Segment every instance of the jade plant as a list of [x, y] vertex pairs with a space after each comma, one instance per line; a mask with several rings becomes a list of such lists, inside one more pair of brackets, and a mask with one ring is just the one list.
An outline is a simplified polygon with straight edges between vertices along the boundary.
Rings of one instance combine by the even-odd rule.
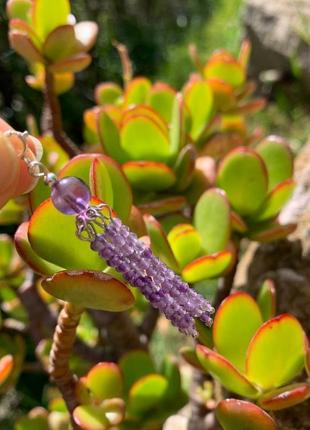
[[[296, 405], [309, 397], [310, 352], [307, 337], [295, 316], [288, 314], [276, 315], [276, 287], [272, 280], [266, 279], [255, 301], [247, 292], [233, 291], [234, 277], [244, 248], [249, 241], [265, 242], [287, 237], [297, 226], [280, 224], [279, 214], [294, 192], [293, 156], [288, 141], [277, 136], [267, 136], [247, 126], [247, 116], [264, 107], [265, 100], [251, 98], [256, 85], [246, 78], [250, 44], [245, 40], [237, 58], [225, 50], [216, 52], [204, 63], [192, 45], [190, 52], [197, 69], [180, 88], [175, 89], [165, 82], [153, 82], [146, 76], [133, 76], [133, 68], [125, 46], [115, 42], [123, 68], [123, 86], [115, 82], [99, 82], [94, 91], [95, 106], [84, 111], [84, 142], [73, 143], [63, 129], [62, 114], [58, 96], [74, 87], [74, 76], [91, 63], [90, 51], [96, 40], [98, 25], [89, 21], [76, 23], [68, 0], [8, 0], [9, 42], [13, 50], [27, 61], [31, 75], [26, 77], [27, 84], [46, 95], [40, 126], [29, 116], [27, 134], [13, 130], [5, 121], [0, 120], [0, 226], [5, 233], [0, 235], [0, 393], [4, 396], [27, 386], [27, 372], [37, 375], [42, 396], [27, 404], [28, 413], [16, 416], [15, 430], [134, 430], [161, 430], [167, 419], [185, 406], [192, 414], [190, 428], [197, 428], [194, 421], [196, 396], [208, 406], [202, 409], [213, 417], [224, 430], [277, 430], [276, 411]], [[209, 379], [193, 395], [187, 367], [181, 362], [181, 354], [200, 377]], [[170, 344], [187, 344], [175, 357], [163, 358], [164, 352], [156, 349], [165, 336]], [[167, 317], [183, 334], [177, 333], [163, 316]], [[67, 195], [60, 186], [67, 183], [71, 188]], [[213, 305], [215, 309], [214, 322], [210, 329]], [[47, 372], [51, 381], [42, 376]]]

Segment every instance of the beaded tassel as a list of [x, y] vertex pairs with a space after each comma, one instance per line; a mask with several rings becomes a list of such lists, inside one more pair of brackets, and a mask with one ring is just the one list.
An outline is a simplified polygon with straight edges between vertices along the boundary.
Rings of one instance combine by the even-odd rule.
[[[55, 207], [63, 213], [76, 215], [77, 231], [79, 237], [83, 238], [81, 233], [86, 232], [87, 238], [91, 243], [91, 248], [104, 258], [108, 264], [122, 274], [125, 280], [133, 286], [138, 288], [151, 304], [155, 308], [161, 312], [184, 334], [196, 337], [195, 318], [199, 319], [209, 327], [212, 322], [211, 315], [214, 311], [210, 303], [194, 290], [154, 255], [150, 249], [144, 243], [140, 242], [137, 236], [117, 218], [106, 218], [100, 213], [101, 206], [95, 207], [89, 205], [90, 193], [86, 185], [79, 178], [67, 177], [53, 183], [51, 197]], [[98, 233], [95, 226], [100, 227], [104, 233]]]

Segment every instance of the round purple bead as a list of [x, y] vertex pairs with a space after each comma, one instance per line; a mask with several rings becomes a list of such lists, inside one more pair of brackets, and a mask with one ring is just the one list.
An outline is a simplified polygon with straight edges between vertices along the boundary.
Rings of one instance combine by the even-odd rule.
[[75, 177], [65, 177], [53, 183], [51, 194], [51, 198], [54, 205], [59, 211], [65, 214], [69, 215], [78, 214], [82, 211], [86, 209], [89, 203], [91, 197], [89, 189], [87, 185], [81, 180]]

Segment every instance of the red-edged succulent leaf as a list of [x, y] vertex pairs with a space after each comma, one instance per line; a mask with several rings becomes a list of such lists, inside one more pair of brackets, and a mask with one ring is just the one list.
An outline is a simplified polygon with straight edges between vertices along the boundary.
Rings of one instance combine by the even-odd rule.
[[266, 279], [262, 285], [259, 291], [257, 298], [257, 303], [261, 311], [262, 316], [265, 322], [269, 319], [274, 317], [276, 312], [276, 285], [272, 279]]
[[149, 102], [150, 106], [164, 118], [167, 123], [170, 123], [172, 114], [173, 106], [174, 101], [176, 92], [173, 88], [166, 84], [161, 82], [156, 82], [153, 86], [151, 90], [149, 98]]
[[253, 226], [248, 234], [248, 236], [251, 240], [259, 242], [269, 242], [281, 239], [286, 237], [295, 231], [296, 227], [296, 224], [291, 224], [281, 225], [277, 221], [273, 222], [262, 223], [261, 225]]
[[[103, 270], [106, 266], [104, 260], [96, 253], [91, 250], [88, 243], [82, 241], [76, 237], [76, 229], [74, 217], [62, 214], [53, 205], [51, 199], [47, 199], [35, 210], [30, 220], [28, 231], [28, 238], [31, 246], [35, 252], [42, 258], [59, 266], [69, 269], [80, 269]], [[51, 220], [53, 220], [53, 227], [51, 231]], [[98, 204], [97, 198], [93, 203]]]
[[197, 153], [195, 147], [192, 145], [186, 145], [179, 153], [175, 163], [174, 169], [177, 177], [177, 182], [174, 187], [177, 191], [184, 191], [190, 184], [192, 180], [194, 172], [195, 166], [195, 162]]
[[146, 225], [145, 224], [142, 213], [141, 212], [136, 206], [131, 206], [131, 210], [127, 224], [132, 231], [135, 232], [138, 237], [144, 236], [147, 235]]
[[165, 164], [157, 162], [151, 161], [129, 161], [124, 163], [122, 167], [125, 174], [132, 186], [137, 189], [148, 191], [161, 191], [171, 187], [175, 183], [176, 179], [175, 174], [172, 169]]
[[111, 424], [106, 415], [105, 411], [100, 406], [92, 405], [80, 405], [74, 409], [73, 414], [73, 418], [75, 423], [83, 430], [106, 430], [110, 428]]
[[238, 57], [239, 62], [246, 71], [248, 64], [250, 58], [251, 50], [252, 47], [250, 42], [249, 39], [244, 39], [241, 44], [240, 50], [239, 53], [239, 59]]
[[216, 253], [222, 251], [226, 248], [230, 235], [231, 228], [230, 211], [229, 203], [223, 190], [217, 188], [213, 188], [206, 191], [202, 195], [198, 201], [194, 213], [194, 224], [201, 236], [203, 247], [206, 253]]
[[271, 135], [267, 137], [261, 142], [255, 148], [264, 161], [268, 172], [268, 176], [269, 190], [272, 190], [275, 186], [284, 181], [292, 177], [293, 171], [293, 155], [286, 141], [280, 137]]
[[310, 385], [306, 383], [297, 383], [295, 384], [289, 385], [267, 393], [260, 397], [259, 402], [258, 402], [261, 407], [267, 410], [280, 410], [286, 408], [291, 407], [304, 401], [310, 397]]
[[240, 114], [245, 115], [252, 114], [260, 111], [266, 106], [267, 102], [265, 98], [258, 98], [253, 100], [242, 103], [239, 104], [237, 109], [234, 112], [240, 115]]
[[80, 53], [68, 58], [56, 61], [51, 65], [49, 67], [49, 71], [53, 73], [64, 73], [69, 72], [74, 73], [79, 72], [86, 68], [91, 62], [91, 56], [88, 54], [84, 53]]
[[167, 389], [168, 383], [167, 379], [161, 375], [157, 374], [150, 374], [140, 379], [134, 383], [129, 392], [128, 399], [128, 405], [127, 410], [129, 415], [136, 416], [140, 416], [151, 410], [159, 404], [162, 400], [164, 396]]
[[196, 349], [196, 353], [199, 360], [204, 369], [214, 377], [218, 379], [225, 388], [242, 396], [252, 398], [257, 398], [259, 392], [255, 386], [241, 373], [240, 373], [236, 367], [224, 357], [212, 350], [202, 345], [197, 345]]
[[213, 54], [207, 63], [204, 69], [204, 75], [206, 79], [210, 79], [215, 78], [219, 79], [231, 85], [235, 88], [239, 88], [244, 84], [246, 76], [245, 77], [245, 72], [241, 64], [230, 54], [226, 51], [220, 51]]
[[27, 22], [29, 20], [32, 3], [32, 1], [30, 0], [8, 0], [7, 4], [6, 5], [6, 11], [7, 15], [10, 20], [15, 19], [19, 19]]
[[148, 100], [151, 88], [151, 82], [146, 78], [140, 77], [134, 78], [136, 79], [131, 80], [127, 87], [124, 95], [125, 105], [128, 106], [132, 105], [145, 104]]
[[36, 34], [31, 26], [26, 22], [22, 20], [17, 18], [18, 19], [13, 19], [9, 21], [9, 29], [12, 30], [16, 30], [22, 33], [23, 33], [27, 34], [36, 47], [41, 53], [41, 48], [42, 44], [41, 41]]
[[20, 31], [12, 30], [9, 33], [9, 37], [10, 45], [13, 49], [27, 61], [30, 63], [44, 63], [44, 60], [40, 52], [32, 41], [28, 34]]
[[213, 348], [214, 346], [212, 330], [213, 329], [207, 326], [198, 319], [195, 319], [195, 326], [197, 330], [198, 334], [198, 339], [199, 343], [209, 348]]
[[173, 253], [165, 233], [159, 222], [151, 215], [144, 214], [144, 219], [148, 234], [150, 238], [151, 242], [151, 247], [153, 252], [157, 256], [174, 271], [178, 272], [179, 270], [178, 264]]
[[245, 233], [248, 229], [248, 227], [244, 220], [235, 212], [233, 211], [231, 211], [231, 225], [233, 230], [239, 233]]
[[305, 353], [305, 334], [300, 324], [296, 318], [288, 314], [283, 314], [268, 321], [263, 324], [253, 337], [247, 350], [246, 365], [246, 373], [249, 380], [266, 390], [278, 387], [286, 383], [298, 375], [304, 366]]
[[85, 378], [85, 384], [87, 387], [98, 401], [123, 396], [123, 379], [120, 368], [115, 363], [109, 362], [104, 362], [96, 365], [90, 370]]
[[176, 196], [174, 197], [169, 197], [164, 199], [158, 200], [153, 201], [148, 203], [139, 204], [138, 207], [143, 214], [150, 214], [154, 216], [160, 216], [180, 211], [186, 206], [186, 201], [185, 197], [181, 196]]
[[146, 376], [150, 374], [155, 373], [155, 367], [151, 357], [146, 351], [140, 350], [133, 350], [123, 355], [119, 362], [119, 365], [123, 375], [124, 381], [124, 387], [126, 394], [132, 385], [137, 381]]
[[184, 97], [180, 92], [175, 95], [172, 111], [171, 122], [170, 121], [169, 134], [171, 151], [171, 155], [175, 157], [179, 153], [180, 149], [186, 144], [187, 132], [189, 132], [190, 124], [190, 114], [186, 105], [185, 104]]
[[115, 122], [110, 116], [106, 110], [102, 110], [98, 112], [97, 121], [97, 127], [99, 135], [100, 143], [102, 144], [104, 152], [119, 162], [124, 162], [129, 158], [121, 146], [120, 137], [119, 131]]
[[0, 358], [0, 386], [2, 386], [7, 380], [10, 376], [13, 370], [14, 364], [14, 359], [12, 355], [8, 354]]
[[214, 97], [214, 103], [218, 110], [223, 111], [223, 112], [228, 111], [236, 105], [237, 101], [236, 97], [234, 93], [234, 88], [230, 84], [223, 81], [215, 77], [207, 80], [208, 83], [212, 89]]
[[223, 251], [210, 255], [206, 255], [198, 258], [194, 260], [185, 266], [182, 272], [182, 276], [185, 281], [191, 283], [200, 281], [206, 279], [215, 278], [221, 276], [230, 267], [234, 257], [233, 253], [229, 251]]
[[182, 268], [188, 263], [198, 256], [201, 250], [201, 238], [199, 234], [193, 226], [189, 224], [178, 224], [170, 231], [167, 238], [176, 259]]
[[112, 104], [116, 103], [118, 99], [122, 96], [123, 91], [121, 87], [113, 82], [103, 82], [105, 83], [98, 84], [95, 89], [95, 99], [97, 104], [99, 105]]
[[18, 228], [15, 234], [14, 239], [16, 249], [19, 254], [26, 263], [37, 273], [44, 276], [52, 275], [56, 272], [63, 270], [63, 267], [56, 265], [45, 260], [35, 253], [31, 246], [29, 242], [28, 235], [29, 222], [23, 222]]
[[213, 337], [215, 346], [217, 351], [229, 360], [242, 372], [245, 370], [245, 360], [248, 347], [250, 341], [257, 330], [263, 322], [261, 314], [258, 306], [252, 297], [248, 293], [240, 292], [231, 295], [222, 302], [214, 318], [213, 331]]
[[190, 134], [193, 140], [197, 140], [201, 135], [211, 118], [213, 113], [213, 96], [212, 89], [206, 81], [199, 80], [195, 80], [187, 85], [184, 90], [184, 99], [187, 106], [191, 114], [191, 129]]
[[245, 401], [233, 399], [225, 399], [219, 403], [216, 409], [216, 416], [224, 430], [278, 430], [278, 426], [271, 416], [257, 406], [252, 403]]
[[66, 58], [71, 57], [78, 52], [78, 43], [75, 36], [74, 26], [66, 24], [56, 28], [51, 32], [49, 34], [45, 40], [42, 48], [42, 52], [45, 57], [52, 61], [57, 61], [62, 60]]
[[37, 0], [33, 2], [32, 11], [32, 22], [35, 30], [39, 37], [44, 40], [49, 33], [57, 27], [63, 25], [67, 23], [70, 12], [70, 4], [69, 0], [60, 0], [51, 3], [49, 0]]
[[79, 50], [83, 52], [87, 52], [88, 51], [92, 48], [95, 43], [99, 29], [97, 23], [92, 21], [83, 21], [74, 25], [75, 37], [76, 39], [79, 44]]
[[266, 200], [262, 206], [257, 213], [253, 215], [255, 222], [261, 222], [273, 218], [278, 215], [278, 214], [291, 197], [293, 193], [295, 186], [295, 181], [292, 179], [288, 179], [275, 186], [268, 195]]
[[182, 347], [179, 352], [183, 359], [189, 364], [197, 369], [202, 370], [203, 370], [203, 368], [199, 360], [198, 359], [195, 349], [191, 347], [187, 346], [183, 347]]
[[241, 215], [249, 215], [257, 211], [267, 196], [268, 181], [266, 168], [263, 161], [255, 151], [246, 147], [238, 147], [227, 155], [220, 164], [217, 178], [217, 182], [220, 187], [224, 189], [233, 208]]
[[47, 278], [42, 281], [43, 288], [50, 294], [62, 300], [67, 301], [82, 307], [117, 312], [123, 311], [130, 308], [134, 303], [134, 296], [124, 283], [104, 273], [95, 271], [66, 271], [58, 272], [50, 278]]

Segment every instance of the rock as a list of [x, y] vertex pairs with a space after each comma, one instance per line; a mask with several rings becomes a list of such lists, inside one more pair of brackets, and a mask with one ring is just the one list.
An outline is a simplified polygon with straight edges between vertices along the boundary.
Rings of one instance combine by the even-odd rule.
[[245, 5], [244, 16], [243, 18], [247, 36], [252, 44], [252, 52], [250, 60], [250, 76], [257, 78], [264, 72], [270, 70], [277, 71], [279, 76], [292, 75], [292, 63], [300, 70], [301, 79], [307, 89], [310, 93], [310, 34], [308, 25], [310, 18], [310, 4], [309, 0], [283, 0], [279, 1], [261, 0], [247, 0]]

